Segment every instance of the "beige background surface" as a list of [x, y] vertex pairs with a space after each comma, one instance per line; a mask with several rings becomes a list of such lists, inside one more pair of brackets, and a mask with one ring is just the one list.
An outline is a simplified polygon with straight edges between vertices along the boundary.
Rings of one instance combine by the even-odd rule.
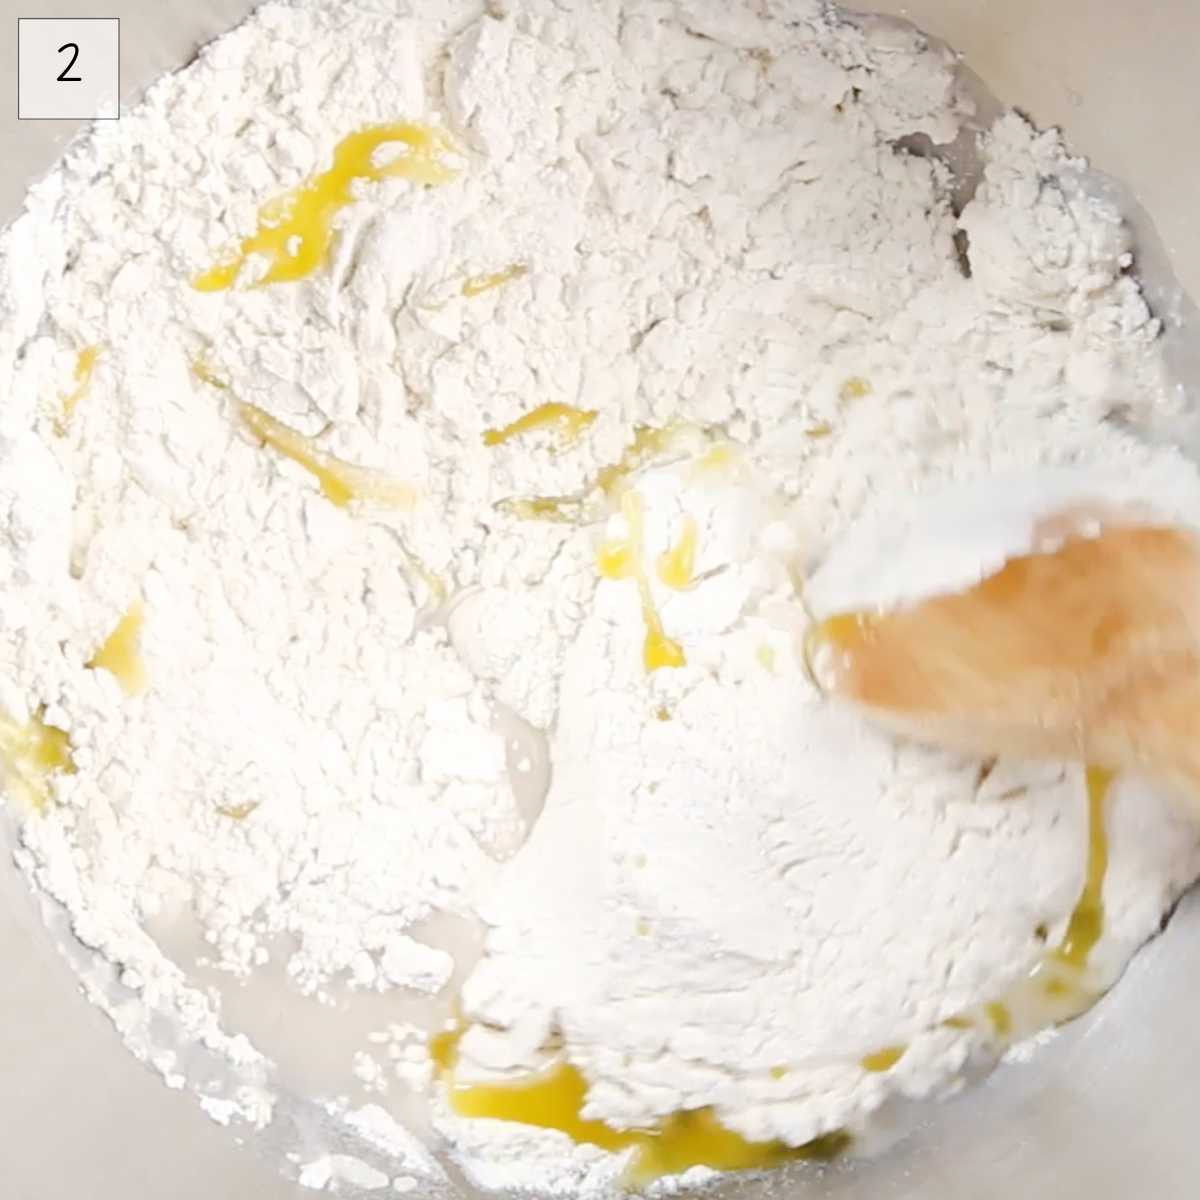
[[[1126, 983], [1093, 1014], [1042, 1051], [1032, 1064], [1007, 1070], [988, 1087], [937, 1113], [927, 1129], [878, 1162], [806, 1181], [747, 1182], [732, 1190], [748, 1198], [768, 1192], [843, 1200], [1100, 1200], [1189, 1200], [1200, 1192], [1200, 910], [1190, 904], [1168, 933], [1141, 956]], [[201, 1115], [191, 1098], [170, 1092], [126, 1054], [101, 1017], [80, 998], [74, 979], [46, 943], [26, 892], [11, 870], [0, 864], [0, 1195], [28, 1200], [283, 1200], [309, 1194], [280, 1181]], [[908, 6], [880, 2], [956, 45], [999, 96], [1030, 111], [1039, 121], [1065, 124], [1077, 146], [1130, 185], [1152, 215], [1186, 285], [1200, 295], [1200, 0], [916, 0]], [[75, 124], [16, 120], [15, 40], [17, 16], [120, 16], [125, 99], [249, 11], [245, 0], [55, 0], [0, 1], [0, 218], [14, 215], [24, 188], [51, 165]]]

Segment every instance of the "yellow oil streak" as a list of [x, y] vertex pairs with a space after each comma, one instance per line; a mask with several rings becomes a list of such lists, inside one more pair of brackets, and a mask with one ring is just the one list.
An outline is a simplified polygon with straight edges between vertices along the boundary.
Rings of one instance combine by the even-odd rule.
[[86, 665], [90, 669], [104, 669], [115, 677], [127, 695], [137, 695], [147, 688], [147, 677], [140, 647], [140, 640], [144, 619], [144, 604], [139, 600], [133, 604], [117, 624], [113, 631]]
[[428, 595], [425, 603], [434, 608], [445, 602], [450, 593], [450, 586], [440, 577], [422, 560], [410, 552], [405, 551], [405, 557], [410, 570], [426, 587]]
[[1018, 979], [999, 999], [983, 1004], [978, 1011], [959, 1014], [942, 1023], [954, 1029], [991, 1028], [996, 1042], [1006, 1046], [1028, 1037], [1046, 1027], [1070, 1021], [1086, 1013], [1100, 998], [1104, 991], [1089, 975], [1090, 954], [1103, 935], [1104, 919], [1103, 891], [1109, 856], [1105, 817], [1112, 776], [1109, 771], [1088, 767], [1086, 774], [1088, 806], [1088, 852], [1084, 886], [1071, 914], [1061, 945], [1048, 950], [1025, 977]]
[[635, 427], [633, 440], [625, 449], [617, 462], [601, 469], [595, 478], [594, 488], [610, 499], [619, 495], [630, 476], [653, 459], [668, 452], [680, 437], [695, 427], [682, 424], [673, 424], [660, 428], [641, 426]]
[[100, 345], [90, 345], [80, 350], [77, 356], [74, 372], [75, 388], [61, 397], [61, 413], [55, 422], [55, 433], [59, 436], [64, 436], [73, 414], [89, 388], [94, 372], [95, 365], [101, 350]]
[[579, 492], [566, 496], [511, 498], [499, 502], [496, 507], [501, 511], [519, 518], [569, 522], [583, 521], [588, 514], [588, 501], [597, 493], [609, 502], [620, 497], [630, 477], [653, 459], [669, 452], [681, 437], [689, 433], [703, 432], [694, 426], [680, 423], [658, 428], [643, 426], [635, 427], [633, 440], [626, 446], [617, 462], [604, 466]]
[[409, 508], [415, 501], [415, 494], [411, 486], [389, 478], [378, 472], [347, 463], [319, 448], [313, 440], [302, 435], [264, 411], [243, 401], [236, 406], [240, 420], [261, 442], [297, 464], [314, 476], [323, 495], [332, 503], [345, 508], [355, 501], [363, 501], [389, 508]]
[[578, 444], [583, 435], [596, 419], [599, 413], [555, 402], [548, 402], [532, 410], [508, 425], [501, 428], [487, 430], [482, 437], [485, 446], [492, 447], [531, 433], [546, 431], [557, 437], [563, 445], [570, 447]]
[[871, 390], [869, 382], [863, 378], [855, 376], [848, 379], [844, 382], [839, 391], [839, 398], [843, 403], [852, 402], [862, 398], [869, 394]]
[[602, 576], [611, 580], [634, 580], [637, 585], [646, 632], [642, 659], [648, 671], [665, 667], [676, 668], [686, 665], [686, 658], [681, 644], [666, 636], [651, 593], [650, 583], [642, 563], [644, 540], [644, 501], [638, 492], [628, 492], [622, 497], [621, 508], [628, 530], [625, 537], [604, 543], [597, 553], [597, 567]]
[[527, 274], [529, 269], [525, 264], [514, 264], [498, 272], [468, 277], [463, 282], [461, 288], [462, 295], [467, 298], [473, 298], [486, 292], [500, 287]]
[[229, 386], [227, 378], [214, 366], [205, 359], [194, 359], [190, 364], [190, 369], [193, 376], [202, 383], [218, 389], [225, 390]]
[[1001, 1002], [990, 1002], [984, 1006], [985, 1015], [991, 1023], [997, 1035], [1002, 1038], [1007, 1038], [1012, 1034], [1013, 1020], [1012, 1014], [1007, 1005]]
[[680, 539], [675, 546], [657, 557], [656, 570], [659, 580], [666, 586], [677, 591], [688, 591], [695, 585], [695, 567], [699, 538], [699, 528], [695, 517], [690, 513], [685, 515]]
[[905, 1046], [891, 1046], [862, 1057], [861, 1064], [865, 1070], [874, 1073], [884, 1073], [888, 1071], [898, 1063], [905, 1053]]
[[635, 1188], [700, 1165], [724, 1172], [768, 1169], [799, 1160], [828, 1161], [849, 1149], [850, 1135], [837, 1130], [796, 1148], [780, 1141], [752, 1142], [723, 1126], [710, 1107], [673, 1113], [647, 1129], [621, 1130], [582, 1116], [589, 1085], [577, 1068], [561, 1059], [522, 1079], [490, 1084], [457, 1084], [453, 1079], [459, 1032], [440, 1035], [431, 1045], [431, 1053], [447, 1086], [452, 1111], [464, 1118], [502, 1120], [565, 1133], [576, 1143], [592, 1145], [611, 1152], [633, 1151], [622, 1182]]
[[729, 473], [740, 465], [741, 459], [738, 449], [726, 443], [716, 443], [707, 448], [691, 467], [688, 472], [688, 482], [693, 485], [704, 482], [708, 478]]
[[[443, 160], [455, 148], [445, 132], [419, 124], [397, 123], [366, 128], [346, 136], [335, 149], [333, 165], [291, 193], [270, 202], [259, 211], [257, 232], [244, 240], [235, 256], [193, 279], [193, 287], [208, 293], [232, 287], [249, 257], [262, 255], [270, 265], [256, 285], [300, 280], [327, 262], [333, 238], [333, 222], [339, 212], [353, 202], [355, 181], [379, 182], [393, 177], [428, 186], [444, 185], [458, 173]], [[385, 146], [407, 147], [406, 151], [377, 166], [375, 153]]]
[[1065, 965], [1081, 972], [1087, 967], [1090, 955], [1103, 934], [1104, 922], [1103, 890], [1107, 872], [1109, 857], [1105, 817], [1106, 801], [1112, 781], [1112, 774], [1099, 768], [1089, 767], [1086, 773], [1089, 810], [1089, 848], [1084, 889], [1069, 921], [1062, 945], [1054, 954]]
[[456, 1024], [432, 1036], [429, 1040], [428, 1049], [431, 1060], [441, 1075], [452, 1070], [456, 1064], [458, 1044], [464, 1031], [462, 1027]]
[[43, 811], [51, 801], [52, 781], [57, 774], [74, 774], [76, 770], [68, 736], [65, 732], [44, 722], [45, 708], [40, 708], [27, 724], [20, 724], [4, 714], [0, 714], [0, 764], [3, 768], [4, 789], [8, 797], [26, 813]]
[[259, 802], [256, 801], [227, 806], [217, 806], [215, 811], [220, 815], [236, 821], [242, 821], [248, 818], [259, 806]]
[[584, 519], [586, 501], [580, 496], [551, 496], [547, 497], [512, 497], [501, 500], [495, 505], [498, 511], [522, 520], [534, 520], [564, 523], [580, 522]]
[[868, 613], [850, 612], [834, 615], [809, 625], [805, 630], [801, 643], [801, 656], [803, 665], [810, 679], [819, 686], [817, 664], [818, 655], [826, 649], [842, 652], [855, 650], [870, 640], [875, 618]]

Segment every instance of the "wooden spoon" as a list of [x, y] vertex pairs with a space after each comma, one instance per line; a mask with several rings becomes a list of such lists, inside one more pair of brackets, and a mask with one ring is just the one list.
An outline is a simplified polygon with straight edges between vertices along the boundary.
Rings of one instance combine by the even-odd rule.
[[851, 701], [895, 732], [927, 743], [973, 754], [1080, 760], [1115, 771], [1129, 770], [1156, 777], [1200, 808], [1200, 542], [1192, 532], [1148, 519], [1143, 512], [1096, 503], [1054, 508], [1030, 518], [1026, 552], [1008, 555], [976, 581], [892, 606], [833, 612], [810, 627], [805, 652], [815, 679], [828, 694]]

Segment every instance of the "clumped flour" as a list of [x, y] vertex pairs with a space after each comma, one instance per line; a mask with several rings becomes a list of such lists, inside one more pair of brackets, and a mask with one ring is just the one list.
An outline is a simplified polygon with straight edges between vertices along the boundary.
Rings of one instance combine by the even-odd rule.
[[[440, 1168], [394, 1121], [402, 1092], [428, 1095], [436, 1139], [476, 1184], [577, 1192], [615, 1186], [623, 1161], [594, 1130], [652, 1129], [684, 1110], [704, 1110], [746, 1142], [797, 1145], [841, 1130], [861, 1135], [887, 1098], [952, 1091], [967, 1060], [1012, 1043], [997, 1001], [1062, 938], [1087, 871], [1088, 808], [1077, 768], [965, 763], [887, 741], [819, 700], [797, 661], [803, 579], [853, 520], [942, 483], [1010, 466], [1094, 464], [1200, 512], [1200, 483], [1187, 463], [1127, 432], [1176, 415], [1119, 216], [1085, 191], [1058, 138], [1004, 115], [983, 142], [984, 179], [959, 216], [947, 167], [910, 149], [951, 143], [971, 114], [948, 56], [897, 26], [847, 21], [806, 0], [427, 2], [271, 4], [148, 94], [142, 106], [76, 144], [3, 241], [0, 340], [1, 735], [21, 831], [17, 859], [97, 957], [87, 987], [138, 1050], [219, 1120], [269, 1123], [290, 1067], [237, 1027], [238, 997], [281, 970], [296, 1006], [378, 994], [376, 1027], [345, 1052], [343, 1087], [316, 1096], [370, 1154], [291, 1155], [310, 1186], [406, 1191]], [[1091, 979], [1109, 984], [1200, 868], [1196, 840], [1148, 786], [1120, 782], [1106, 810], [1110, 855]], [[499, 1104], [471, 1081], [528, 1077], [550, 1054], [588, 1081], [581, 1136], [462, 1116], [432, 1060], [453, 1061], [457, 1093]], [[436, 930], [486, 922], [484, 955], [472, 968]], [[194, 1042], [234, 1067], [222, 1091], [184, 1069]], [[351, 134], [401, 122], [345, 179]], [[428, 1035], [456, 1012], [454, 1055], [430, 1052]]]

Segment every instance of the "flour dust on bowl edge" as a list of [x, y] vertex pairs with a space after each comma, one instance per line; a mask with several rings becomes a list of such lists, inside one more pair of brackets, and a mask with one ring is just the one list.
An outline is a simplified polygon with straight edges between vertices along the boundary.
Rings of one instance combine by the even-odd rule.
[[[751, 401], [698, 392], [678, 364], [672, 329], [697, 330], [702, 305], [657, 311], [651, 284], [720, 296], [741, 340], [775, 300], [736, 287], [777, 265], [761, 244], [745, 275], [709, 262], [709, 237], [733, 237], [738, 211], [712, 207], [699, 242], [687, 220], [672, 229], [696, 266], [694, 279], [646, 281], [657, 266], [650, 236], [627, 267], [646, 290], [629, 292], [636, 330], [611, 318], [613, 278], [596, 277], [595, 262], [621, 260], [620, 224], [574, 229], [553, 242], [585, 188], [601, 180], [610, 211], [635, 224], [645, 206], [665, 202], [642, 187], [623, 193], [605, 128], [586, 147], [587, 175], [559, 162], [534, 194], [527, 178], [486, 164], [534, 159], [593, 97], [568, 63], [572, 21], [513, 47], [480, 36], [451, 60], [453, 111], [440, 123], [436, 91], [421, 71], [448, 32], [461, 38], [480, 15], [471, 6], [430, 2], [388, 43], [393, 68], [379, 87], [312, 68], [326, 90], [309, 114], [301, 83], [289, 92], [286, 53], [268, 67], [284, 82], [260, 119], [276, 136], [255, 141], [254, 122], [239, 130], [238, 93], [269, 69], [233, 48], [221, 110], [193, 96], [190, 111], [173, 111], [169, 129], [212, 119], [211, 144], [234, 150], [227, 158], [175, 176], [167, 160], [99, 182], [117, 206], [160, 212], [178, 289], [163, 285], [151, 244], [103, 223], [104, 206], [89, 204], [62, 240], [77, 255], [63, 272], [52, 239], [27, 246], [30, 275], [50, 265], [76, 306], [22, 333], [23, 361], [14, 364], [11, 328], [29, 294], [10, 302], [5, 439], [13, 440], [22, 404], [43, 408], [39, 429], [50, 456], [101, 500], [87, 506], [93, 521], [55, 526], [57, 497], [14, 487], [8, 528], [62, 537], [69, 557], [49, 642], [63, 643], [60, 663], [6, 643], [5, 711], [34, 710], [0, 730], [22, 769], [14, 799], [35, 806], [48, 773], [56, 790], [54, 815], [26, 837], [25, 863], [56, 894], [85, 938], [121, 960], [123, 980], [77, 943], [71, 949], [62, 909], [31, 899], [18, 871], [3, 872], [0, 937], [7, 939], [0, 1026], [6, 1065], [0, 1182], [21, 1196], [308, 1196], [325, 1186], [344, 1195], [439, 1192], [428, 1180], [441, 1167], [459, 1193], [530, 1182], [515, 1166], [529, 1147], [509, 1141], [491, 1173], [446, 1154], [459, 1132], [445, 1112], [426, 1143], [396, 1137], [387, 1106], [411, 1125], [430, 1120], [422, 1104], [400, 1108], [403, 1083], [419, 1084], [436, 1066], [420, 1052], [421, 1031], [456, 1016], [451, 998], [500, 1028], [513, 1010], [523, 1017], [504, 1039], [474, 1028], [434, 1045], [437, 1060], [473, 1054], [476, 1067], [513, 1068], [519, 1076], [550, 1040], [603, 1042], [606, 1035], [645, 1077], [645, 1062], [673, 1062], [665, 1109], [648, 1098], [661, 1079], [622, 1090], [614, 1063], [593, 1054], [584, 1073], [601, 1080], [603, 1109], [644, 1129], [647, 1111], [668, 1114], [674, 1097], [730, 1114], [738, 1138], [723, 1144], [774, 1145], [780, 1122], [812, 1116], [800, 1096], [791, 1115], [770, 1102], [788, 1067], [850, 1079], [843, 1062], [811, 1063], [777, 1017], [763, 1024], [735, 1007], [722, 1024], [721, 980], [797, 982], [776, 966], [820, 948], [788, 942], [798, 888], [819, 921], [823, 905], [851, 903], [808, 883], [811, 846], [787, 824], [798, 806], [818, 837], [864, 837], [890, 818], [857, 802], [868, 788], [874, 753], [891, 772], [890, 749], [820, 724], [832, 747], [853, 747], [867, 783], [825, 766], [858, 820], [817, 828], [825, 809], [784, 789], [796, 729], [779, 706], [803, 701], [802, 682], [788, 679], [788, 646], [796, 633], [788, 588], [827, 535], [820, 518], [794, 522], [795, 506], [780, 504], [778, 462], [737, 421], [748, 405], [811, 474], [849, 481], [881, 428], [903, 449], [921, 418], [892, 360], [869, 358], [854, 308], [885, 319], [888, 298], [838, 291], [836, 270], [820, 280], [848, 328], [838, 333], [861, 360], [812, 375], [811, 353], [780, 323]], [[952, 1103], [875, 1110], [859, 1142], [897, 1142], [878, 1155], [721, 1182], [722, 1195], [1093, 1197], [1189, 1195], [1195, 1163], [1189, 985], [1200, 976], [1190, 900], [1098, 1008]], [[1187, 65], [1200, 15], [1188, 4], [924, 2], [902, 14], [963, 52], [988, 89], [1044, 125], [1063, 124], [1072, 149], [1130, 187], [1162, 240], [1155, 252], [1193, 294], [1200, 288], [1199, 177], [1186, 163], [1187, 140], [1163, 129], [1195, 127], [1200, 96]], [[810, 58], [789, 76], [721, 5], [663, 6], [685, 16], [681, 55], [653, 110], [658, 121], [639, 126], [626, 97], [625, 166], [653, 156], [658, 128], [716, 139], [708, 147], [677, 137], [663, 187], [700, 189], [747, 146], [766, 157], [746, 159], [747, 193], [779, 163], [771, 158], [771, 106], [750, 103], [833, 86]], [[966, 846], [1045, 832], [1027, 893], [990, 935], [1028, 960], [1043, 919], [1052, 952], [1084, 898], [1087, 809], [1080, 779], [994, 778], [978, 804], [959, 805], [954, 766], [913, 756], [897, 766], [908, 799], [953, 810], [955, 824], [898, 822], [882, 826], [897, 842], [949, 833]], [[1196, 869], [1170, 816], [1126, 797], [1114, 801], [1107, 915], [1125, 938], [1099, 972], [1115, 971]], [[261, 206], [288, 192], [303, 195], [304, 238], [333, 234], [322, 270], [336, 285], [303, 293], [303, 301], [283, 303], [289, 281], [204, 294], [188, 285], [258, 236]], [[131, 6], [121, 12], [127, 99], [249, 14], [249, 5]], [[1016, 373], [1031, 394], [1068, 364], [1078, 408], [1104, 430], [1085, 437], [1084, 454], [1115, 455], [1122, 421], [1170, 438], [1164, 400], [1148, 412], [1109, 412], [1103, 386], [1107, 364], [1072, 355], [1070, 363], [1005, 323], [1006, 350], [1025, 356]], [[645, 1008], [636, 973], [670, 968], [681, 934], [721, 950], [736, 945], [744, 960], [700, 978], [695, 953], [684, 964], [698, 994], [711, 987], [702, 1040], [676, 1039], [640, 1060], [624, 1029], [606, 1030], [598, 995], [630, 1030], [685, 1026], [702, 1010], [691, 995], [670, 1013]], [[1038, 236], [1013, 218], [1025, 196], [1019, 169], [967, 218], [975, 288], [1034, 285], [1005, 278], [996, 239]], [[542, 894], [595, 924], [595, 946], [629, 953], [645, 942], [662, 965], [638, 968], [614, 984], [579, 947], [569, 911], [553, 934], [529, 926], [538, 897], [515, 885], [513, 865], [533, 861]], [[276, 758], [245, 697], [282, 724], [307, 779], [371, 781], [349, 843], [342, 797], [314, 790], [303, 797], [303, 822], [279, 819], [292, 761]], [[943, 1061], [917, 1054], [921, 1030], [861, 1027], [847, 1117], [878, 1079]], [[59, 123], [10, 122], [6, 214], [15, 216], [25, 187], [44, 174], [62, 151]], [[1153, 351], [1140, 341], [1128, 292], [1114, 308], [1032, 317], [1105, 330], [1135, 381], [1153, 392]], [[953, 413], [973, 454], [1020, 457], [1029, 419], [1055, 453], [1075, 448], [1055, 413], [1030, 406], [1009, 417], [986, 445], [973, 443], [969, 413]], [[868, 52], [919, 120], [940, 98], [922, 92], [899, 35], [881, 34]], [[717, 863], [713, 880], [771, 900], [790, 918], [698, 900], [680, 884], [689, 862]], [[610, 911], [587, 911], [591, 843], [615, 843], [630, 879]], [[184, 1002], [175, 1020], [207, 1038], [214, 1054], [181, 1043], [161, 1021], [144, 1022], [147, 985]], [[987, 824], [1000, 794], [1013, 787], [1046, 790], [1031, 826]], [[1154, 446], [1130, 470], [1144, 470], [1191, 510], [1186, 466]], [[71, 849], [81, 837], [107, 849], [79, 878], [108, 906], [89, 922], [72, 888]], [[361, 732], [366, 755], [353, 769], [290, 712]], [[430, 392], [456, 436], [438, 442], [416, 402], [388, 411], [388, 372], [404, 375], [408, 400]], [[534, 313], [555, 320], [567, 339], [516, 358], [506, 338]], [[632, 380], [660, 402], [668, 384], [690, 399], [685, 421], [666, 406], [641, 410], [621, 393], [625, 355], [639, 364]], [[619, 828], [597, 822], [597, 805], [564, 803], [563, 789], [595, 799], [598, 761], [612, 778], [611, 790], [637, 792], [638, 804], [611, 797]], [[952, 392], [961, 382], [917, 316], [924, 386]], [[822, 267], [816, 229], [828, 216], [796, 202], [782, 228]], [[390, 125], [408, 158], [380, 159], [343, 138], [369, 126]], [[423, 816], [400, 863], [371, 850], [389, 844], [391, 807]], [[903, 921], [872, 949], [883, 978], [910, 980], [890, 946], [914, 929]], [[633, 87], [663, 68], [635, 44], [612, 79]], [[495, 643], [498, 627], [558, 645], [550, 663]], [[893, 180], [895, 213], [914, 202], [928, 166], [911, 163]], [[599, 380], [571, 372], [578, 348], [617, 345]], [[478, 911], [509, 935], [474, 972]], [[203, 822], [153, 793], [165, 778], [181, 796], [212, 794]], [[552, 1028], [521, 979], [540, 969], [556, 994], [539, 999], [568, 1015]], [[813, 398], [795, 447], [781, 412], [804, 385]], [[950, 286], [937, 272], [951, 225], [913, 226], [926, 237], [936, 287]], [[555, 783], [544, 797], [546, 742], [537, 732], [558, 709]], [[571, 1168], [576, 1186], [613, 1181], [600, 1152]], [[928, 957], [961, 945], [963, 923], [934, 922], [946, 944], [917, 940]], [[680, 786], [658, 763], [702, 762], [719, 789], [688, 775]], [[21, 566], [51, 592], [56, 563], [26, 552]], [[33, 619], [15, 575], [8, 593], [8, 626]], [[167, 337], [117, 338], [121, 319], [142, 318]], [[296, 848], [288, 863], [240, 831], [262, 823], [273, 845]], [[1173, 316], [1169, 283], [1150, 278], [1148, 292], [1164, 318]], [[414, 301], [408, 326], [373, 320], [373, 313]], [[241, 593], [230, 552], [253, 564], [256, 589]], [[528, 88], [517, 105], [500, 88], [491, 63]], [[659, 1141], [686, 1145], [688, 1129], [663, 1114]], [[1092, 219], [1063, 182], [1066, 226]], [[730, 740], [761, 729], [756, 755], [734, 756]], [[1173, 369], [1187, 373], [1186, 344], [1167, 330]], [[346, 619], [337, 599], [355, 594], [371, 622]], [[605, 653], [621, 663], [623, 675], [596, 677], [590, 665]], [[721, 1062], [756, 1062], [758, 1092]], [[720, 321], [705, 327], [712, 354], [730, 354]], [[759, 803], [721, 812], [716, 797], [754, 793]], [[492, 490], [455, 478], [451, 450]], [[147, 279], [168, 317], [138, 309]], [[154, 945], [187, 966], [185, 981], [154, 958]], [[113, 1035], [114, 1022], [156, 1072], [146, 1071]], [[441, 538], [419, 529], [425, 509], [442, 514]], [[474, 375], [446, 348], [472, 341]], [[407, 666], [389, 659], [388, 645], [420, 646]], [[937, 1011], [953, 1033], [976, 1009]], [[337, 355], [345, 330], [362, 359], [348, 365]], [[220, 1034], [200, 1003], [222, 994]], [[156, 423], [163, 397], [185, 397], [170, 407], [174, 430]], [[763, 884], [759, 855], [782, 864], [778, 880]], [[752, 637], [728, 633], [753, 602]], [[505, 222], [472, 220], [486, 196]], [[1093, 224], [1092, 253], [1120, 255]], [[74, 734], [70, 775], [55, 727]], [[365, 637], [370, 657], [350, 655], [346, 633]], [[520, 139], [497, 113], [527, 113]], [[866, 182], [860, 163], [839, 162], [848, 183]], [[121, 763], [103, 753], [110, 743], [144, 757]], [[573, 876], [546, 875], [563, 847]], [[303, 595], [269, 591], [277, 579], [304, 583]], [[355, 202], [340, 214], [328, 204], [343, 186]], [[1006, 879], [1001, 858], [966, 861]], [[955, 908], [959, 897], [930, 893], [930, 909]], [[282, 1081], [233, 1030], [281, 1065]], [[172, 196], [173, 179], [196, 177], [190, 196]], [[47, 922], [74, 962], [64, 962], [45, 936]], [[604, 63], [603, 41], [571, 51]], [[457, 131], [464, 144], [444, 145], [429, 130]], [[646, 729], [639, 757], [623, 729]], [[191, 505], [189, 485], [203, 482], [204, 509]], [[205, 203], [232, 206], [205, 226]], [[554, 254], [577, 253], [583, 263], [567, 271]], [[1001, 970], [982, 947], [981, 978]], [[436, 357], [444, 365], [432, 385], [421, 374]], [[572, 329], [573, 312], [588, 310], [590, 329]], [[86, 797], [103, 795], [105, 810], [87, 815]], [[820, 128], [807, 160], [828, 152]], [[896, 113], [867, 112], [877, 131]], [[486, 1108], [494, 1088], [467, 1089]], [[287, 255], [267, 237], [251, 249]], [[895, 884], [864, 871], [864, 888]], [[582, 1122], [585, 1141], [612, 1137]], [[1010, 944], [1018, 915], [1030, 937]], [[556, 1104], [575, 1084], [560, 1073]], [[128, 475], [144, 498], [132, 499], [120, 481]], [[588, 707], [598, 685], [611, 703]], [[166, 772], [193, 763], [190, 781]]]

